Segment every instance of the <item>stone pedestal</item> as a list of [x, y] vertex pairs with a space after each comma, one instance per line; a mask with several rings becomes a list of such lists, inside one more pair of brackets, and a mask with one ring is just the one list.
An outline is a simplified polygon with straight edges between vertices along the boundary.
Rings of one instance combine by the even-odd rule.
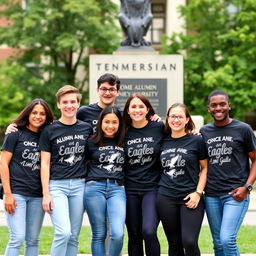
[[97, 102], [98, 98], [96, 92], [97, 84], [97, 80], [103, 73], [112, 73], [118, 76], [121, 81], [120, 95], [116, 100], [116, 105], [123, 107], [127, 99], [133, 92], [138, 92], [143, 94], [149, 98], [158, 115], [164, 119], [168, 108], [172, 103], [179, 102], [183, 103], [183, 57], [180, 55], [161, 55], [157, 52], [153, 50], [145, 50], [140, 48], [136, 49], [120, 49], [111, 55], [90, 55], [90, 82], [89, 80], [90, 92], [89, 97], [90, 103]]

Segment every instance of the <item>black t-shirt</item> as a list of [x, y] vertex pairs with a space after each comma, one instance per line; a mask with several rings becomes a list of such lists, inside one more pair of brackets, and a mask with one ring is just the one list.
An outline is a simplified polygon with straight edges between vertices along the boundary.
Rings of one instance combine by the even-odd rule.
[[157, 189], [160, 175], [159, 151], [161, 142], [164, 136], [164, 124], [161, 122], [155, 122], [149, 121], [147, 125], [142, 128], [138, 128], [130, 127], [125, 137], [125, 153], [126, 157], [125, 174], [125, 182], [126, 190], [141, 191], [148, 191]]
[[237, 120], [232, 120], [232, 122], [225, 126], [217, 126], [213, 123], [203, 126], [200, 131], [204, 138], [206, 145], [209, 159], [206, 192], [207, 196], [218, 196], [226, 194], [232, 190], [245, 184], [249, 174], [249, 161], [248, 152], [254, 151], [256, 148], [256, 141], [255, 136], [250, 126]]
[[91, 133], [91, 129], [90, 125], [77, 119], [77, 121], [74, 125], [66, 125], [58, 121], [57, 121], [43, 129], [40, 139], [39, 146], [40, 151], [45, 151], [51, 153], [50, 179], [55, 180], [67, 179], [74, 178], [80, 178], [85, 177], [86, 172], [85, 159], [85, 150], [86, 144], [88, 137]]
[[39, 139], [40, 133], [36, 133], [29, 130], [25, 128], [16, 132], [9, 134], [5, 136], [3, 145], [1, 149], [13, 153], [13, 155], [9, 165], [10, 175], [10, 184], [12, 193], [19, 194], [25, 196], [38, 197], [42, 197], [42, 188], [40, 178], [40, 156], [38, 146]]
[[88, 171], [86, 179], [87, 181], [90, 180], [111, 179], [115, 179], [122, 183], [124, 179], [124, 173], [123, 169], [125, 160], [124, 150], [122, 147], [116, 146], [116, 140], [111, 138], [104, 138], [104, 146], [100, 147], [94, 144], [94, 139], [89, 138], [86, 148], [86, 152], [87, 158], [91, 161], [88, 165]]
[[173, 138], [169, 136], [164, 139], [160, 151], [160, 159], [162, 167], [163, 172], [159, 184], [159, 193], [165, 195], [175, 198], [183, 198], [190, 193], [195, 191], [198, 183], [200, 170], [200, 165], [199, 160], [207, 159], [207, 154], [204, 141], [202, 137], [195, 135], [186, 135], [179, 138]]
[[[95, 133], [98, 120], [98, 118], [100, 114], [103, 109], [97, 104], [99, 103], [96, 103], [85, 106], [80, 107], [77, 113], [77, 119], [81, 120], [82, 121], [86, 122], [90, 124], [93, 130], [93, 133]], [[118, 110], [122, 112], [122, 110], [120, 109]]]

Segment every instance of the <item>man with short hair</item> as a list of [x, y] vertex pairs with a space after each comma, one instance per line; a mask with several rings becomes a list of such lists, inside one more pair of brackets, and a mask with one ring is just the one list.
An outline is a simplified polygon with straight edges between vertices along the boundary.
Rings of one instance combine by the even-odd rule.
[[104, 108], [110, 106], [114, 106], [116, 97], [120, 94], [120, 79], [116, 76], [112, 74], [108, 73], [106, 73], [99, 77], [97, 81], [97, 92], [99, 97], [99, 101], [98, 103], [94, 103], [87, 106], [81, 106], [77, 113], [77, 118], [80, 120], [90, 123], [92, 127], [94, 132], [95, 132], [96, 127], [99, 115]]
[[76, 115], [80, 104], [81, 96], [77, 88], [67, 85], [58, 90], [56, 94], [57, 105], [61, 113], [60, 119], [47, 126], [42, 132], [39, 143], [39, 149], [41, 152], [41, 179], [43, 191], [43, 209], [50, 214], [54, 229], [54, 239], [52, 244], [51, 253], [52, 256], [73, 256], [77, 255], [78, 243], [78, 236], [81, 228], [84, 210], [83, 199], [85, 184], [86, 167], [85, 162], [85, 147], [89, 136], [92, 132], [91, 126], [87, 123], [77, 120]]
[[[256, 178], [256, 141], [254, 133], [249, 125], [240, 121], [230, 118], [229, 113], [231, 106], [228, 94], [220, 90], [216, 90], [211, 93], [208, 98], [208, 110], [215, 121], [202, 127], [200, 131], [204, 138], [208, 153], [208, 164], [207, 183], [205, 191], [205, 197], [206, 211], [213, 239], [214, 249], [216, 256], [236, 256], [240, 255], [236, 240], [237, 234], [245, 215], [249, 205], [249, 195]], [[249, 164], [249, 158], [252, 161], [251, 168]]]
[[[98, 103], [94, 103], [89, 105], [80, 107], [80, 108], [77, 113], [77, 119], [81, 120], [82, 121], [90, 123], [93, 129], [94, 134], [95, 132], [97, 123], [99, 115], [101, 112], [105, 107], [114, 106], [116, 97], [119, 96], [120, 92], [120, 79], [116, 76], [112, 74], [108, 73], [106, 73], [99, 77], [97, 81], [97, 92], [99, 97], [99, 101]], [[151, 121], [160, 121], [161, 118], [156, 114], [155, 115], [150, 117]], [[118, 106], [117, 107], [122, 113], [122, 109]]]

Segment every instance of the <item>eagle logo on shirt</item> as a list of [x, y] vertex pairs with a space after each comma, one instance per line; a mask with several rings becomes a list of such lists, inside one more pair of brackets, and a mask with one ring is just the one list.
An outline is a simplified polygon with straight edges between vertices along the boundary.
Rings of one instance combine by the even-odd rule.
[[103, 168], [104, 168], [109, 172], [111, 172], [112, 167], [113, 169], [115, 159], [121, 154], [119, 153], [116, 153], [112, 154], [109, 160], [107, 161], [109, 161], [109, 165], [103, 166]]
[[173, 179], [174, 177], [174, 175], [176, 171], [177, 170], [173, 168], [175, 168], [175, 164], [177, 161], [179, 157], [179, 155], [178, 155], [174, 157], [173, 157], [170, 162], [168, 167], [171, 169], [169, 171], [165, 171], [165, 173]]
[[71, 165], [75, 164], [74, 163], [75, 155], [71, 155], [70, 157], [64, 160], [66, 162], [70, 164]]

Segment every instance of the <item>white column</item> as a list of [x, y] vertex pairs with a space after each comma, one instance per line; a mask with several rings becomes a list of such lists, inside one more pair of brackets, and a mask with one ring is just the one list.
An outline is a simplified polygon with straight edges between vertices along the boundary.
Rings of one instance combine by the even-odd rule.
[[166, 2], [167, 6], [166, 15], [166, 31], [167, 35], [169, 35], [174, 32], [178, 32], [179, 33], [181, 32], [186, 33], [186, 32], [183, 27], [184, 23], [185, 22], [183, 18], [180, 18], [180, 14], [178, 11], [178, 7], [181, 5], [186, 5], [186, 0], [167, 0]]

